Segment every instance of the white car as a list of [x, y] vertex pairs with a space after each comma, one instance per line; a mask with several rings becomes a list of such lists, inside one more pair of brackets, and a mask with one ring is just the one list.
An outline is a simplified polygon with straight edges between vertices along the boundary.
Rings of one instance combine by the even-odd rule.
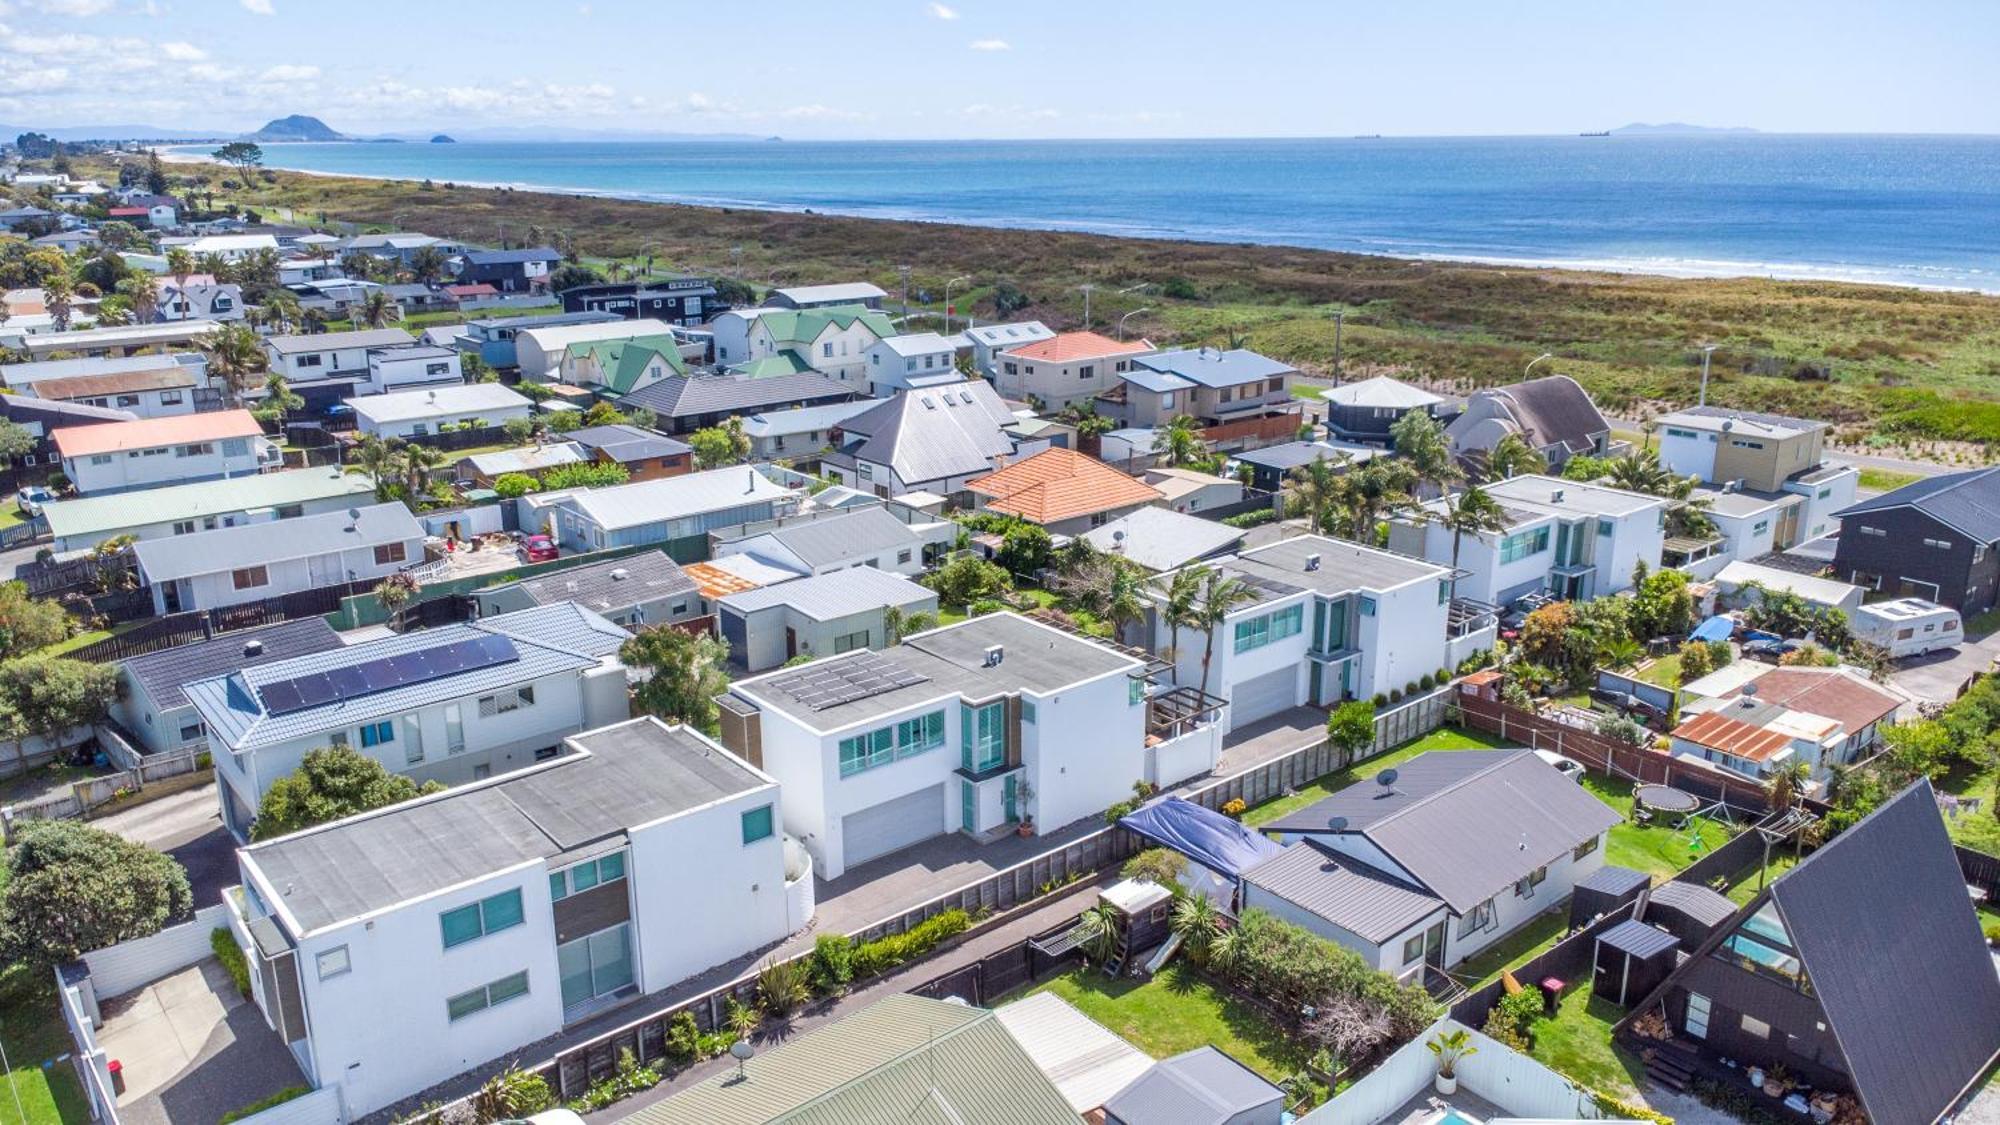
[[17, 506], [22, 513], [31, 517], [39, 516], [45, 504], [55, 499], [54, 491], [42, 486], [29, 486], [21, 489], [17, 496]]
[[1585, 772], [1585, 767], [1575, 760], [1546, 749], [1537, 749], [1533, 752], [1539, 758], [1567, 777], [1580, 782]]

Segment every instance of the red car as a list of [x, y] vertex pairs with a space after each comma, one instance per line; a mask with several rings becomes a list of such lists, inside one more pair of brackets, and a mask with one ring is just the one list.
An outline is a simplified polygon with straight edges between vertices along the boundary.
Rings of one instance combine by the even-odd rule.
[[527, 537], [517, 546], [517, 553], [526, 563], [537, 563], [559, 559], [559, 550], [551, 536], [538, 534]]

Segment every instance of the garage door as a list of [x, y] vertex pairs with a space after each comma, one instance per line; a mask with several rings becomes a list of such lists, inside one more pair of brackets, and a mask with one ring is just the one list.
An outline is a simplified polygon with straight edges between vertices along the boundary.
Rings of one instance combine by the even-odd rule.
[[1292, 707], [1296, 704], [1297, 669], [1292, 667], [1278, 669], [1236, 685], [1232, 691], [1231, 728], [1239, 727], [1258, 719]]
[[842, 823], [845, 865], [850, 869], [863, 862], [942, 834], [945, 830], [943, 788], [942, 783], [845, 816]]

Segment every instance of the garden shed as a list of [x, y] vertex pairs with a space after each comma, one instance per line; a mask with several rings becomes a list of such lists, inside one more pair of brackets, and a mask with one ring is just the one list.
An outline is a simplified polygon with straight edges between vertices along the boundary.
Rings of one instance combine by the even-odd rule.
[[1650, 875], [1633, 869], [1607, 864], [1576, 883], [1571, 900], [1568, 926], [1571, 931], [1583, 928], [1596, 918], [1613, 912], [1634, 902], [1650, 882]]
[[1736, 913], [1737, 905], [1725, 896], [1698, 884], [1673, 880], [1656, 887], [1649, 897], [1645, 912], [1646, 921], [1675, 935], [1689, 948], [1698, 945]]
[[1626, 920], [1598, 935], [1593, 954], [1594, 995], [1622, 1007], [1650, 993], [1674, 969], [1681, 941], [1672, 934], [1637, 920]]

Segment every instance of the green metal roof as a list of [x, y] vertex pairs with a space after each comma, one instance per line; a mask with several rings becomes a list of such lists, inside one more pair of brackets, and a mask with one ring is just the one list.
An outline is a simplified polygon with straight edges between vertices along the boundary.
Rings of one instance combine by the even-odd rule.
[[261, 474], [53, 502], [44, 508], [53, 537], [106, 537], [138, 527], [346, 496], [372, 496], [373, 486], [365, 475], [345, 473], [329, 467]]
[[807, 361], [794, 350], [785, 349], [771, 356], [737, 365], [730, 369], [753, 379], [805, 373], [814, 370]]
[[784, 310], [763, 312], [758, 317], [758, 323], [764, 325], [778, 346], [808, 344], [817, 339], [829, 325], [845, 330], [858, 320], [879, 338], [895, 335], [896, 331], [886, 314], [859, 305], [803, 310]]
[[573, 343], [565, 350], [572, 359], [588, 356], [596, 366], [606, 389], [614, 394], [628, 393], [636, 386], [639, 378], [656, 358], [664, 360], [673, 375], [687, 375], [687, 369], [678, 349], [678, 342], [670, 335], [656, 333], [627, 339]]
[[1078, 1115], [990, 1011], [899, 993], [819, 1030], [761, 1051], [744, 1065], [745, 1080], [738, 1081], [734, 1068], [624, 1119], [637, 1125], [881, 1125], [886, 1122], [953, 1125], [1077, 1125]]

